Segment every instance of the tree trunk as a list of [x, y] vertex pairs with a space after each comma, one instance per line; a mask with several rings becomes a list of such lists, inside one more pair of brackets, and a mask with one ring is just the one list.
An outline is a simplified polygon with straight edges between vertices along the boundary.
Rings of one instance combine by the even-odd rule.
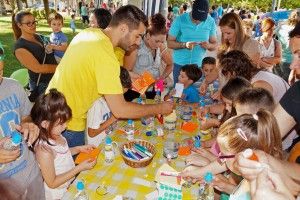
[[70, 0], [67, 0], [66, 3], [67, 10], [66, 8], [67, 13], [68, 17], [70, 14], [70, 8], [69, 10], [70, 6]]
[[17, 6], [17, 7], [19, 11], [23, 9], [23, 5], [21, 0], [16, 0]]
[[5, 6], [5, 4], [4, 0], [0, 0], [0, 13], [2, 16], [6, 16], [7, 14]]
[[47, 0], [43, 0], [45, 12], [46, 14], [46, 19], [48, 19], [49, 13], [49, 1]]
[[15, 0], [10, 0], [10, 3], [12, 10], [13, 13], [15, 10]]

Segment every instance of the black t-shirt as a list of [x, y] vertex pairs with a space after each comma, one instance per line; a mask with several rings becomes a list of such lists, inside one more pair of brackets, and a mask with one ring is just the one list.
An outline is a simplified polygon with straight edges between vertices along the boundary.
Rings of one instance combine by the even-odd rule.
[[288, 114], [292, 116], [299, 125], [300, 123], [300, 81], [297, 81], [284, 95], [281, 99], [280, 102], [280, 104]]
[[[35, 36], [37, 40], [41, 45], [38, 44], [24, 39], [23, 38], [19, 38], [16, 42], [14, 48], [14, 54], [17, 49], [22, 48], [27, 50], [37, 59], [40, 64], [42, 65], [45, 54], [45, 50], [44, 46], [47, 40], [45, 36], [39, 35], [35, 35]], [[45, 64], [57, 64], [56, 59], [55, 61], [54, 53], [49, 53], [51, 54], [46, 54]], [[48, 84], [51, 79], [53, 75], [53, 73], [48, 73], [50, 74], [42, 74], [40, 80], [41, 83], [45, 83]], [[29, 76], [31, 81], [36, 82], [38, 78], [39, 74], [29, 70]]]

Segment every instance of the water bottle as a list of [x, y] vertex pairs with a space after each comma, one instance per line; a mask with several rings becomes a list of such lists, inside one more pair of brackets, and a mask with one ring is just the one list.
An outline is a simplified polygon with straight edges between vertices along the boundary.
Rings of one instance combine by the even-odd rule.
[[160, 103], [161, 101], [161, 97], [159, 89], [158, 91], [157, 89], [156, 94], [154, 98], [154, 102], [156, 103]]
[[125, 129], [126, 135], [128, 140], [133, 140], [134, 138], [134, 124], [133, 120], [128, 120], [127, 125]]
[[84, 189], [84, 183], [82, 181], [78, 181], [76, 186], [77, 190], [77, 192], [75, 196], [75, 200], [87, 200], [89, 199], [87, 194], [86, 193]]
[[211, 172], [207, 172], [204, 177], [204, 183], [200, 185], [199, 191], [199, 195], [198, 200], [214, 200], [214, 189], [212, 185], [213, 176]]
[[153, 133], [155, 128], [154, 119], [154, 117], [152, 116], [150, 117], [148, 117], [147, 122], [146, 131], [146, 135], [148, 136], [152, 136]]
[[143, 97], [140, 97], [137, 99], [137, 103], [142, 105], [146, 104], [145, 103], [142, 98]]
[[112, 163], [114, 160], [115, 155], [112, 143], [112, 139], [111, 138], [107, 136], [105, 139], [105, 162], [108, 163]]
[[6, 142], [3, 144], [3, 148], [6, 150], [8, 150], [12, 151], [17, 149], [21, 147], [20, 146], [22, 139], [21, 134], [17, 133], [13, 133], [12, 137]]

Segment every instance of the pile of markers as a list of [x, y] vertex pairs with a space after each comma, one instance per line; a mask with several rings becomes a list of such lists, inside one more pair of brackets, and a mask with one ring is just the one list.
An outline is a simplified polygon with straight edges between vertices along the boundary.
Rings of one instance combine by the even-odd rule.
[[130, 159], [135, 160], [142, 161], [152, 157], [153, 155], [147, 148], [147, 147], [141, 145], [136, 143], [134, 143], [134, 145], [130, 148], [129, 148], [125, 146], [124, 147], [122, 151], [123, 155]]

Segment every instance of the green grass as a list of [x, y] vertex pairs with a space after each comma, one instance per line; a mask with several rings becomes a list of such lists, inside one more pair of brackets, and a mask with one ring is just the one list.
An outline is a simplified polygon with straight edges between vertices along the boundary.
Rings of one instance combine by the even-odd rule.
[[[9, 17], [0, 17], [0, 41], [4, 47], [5, 55], [4, 76], [8, 78], [11, 74], [11, 73], [18, 69], [23, 68], [23, 67], [18, 61], [14, 55], [13, 52], [14, 44], [15, 42], [12, 29], [11, 26], [11, 16], [7, 16]], [[62, 30], [64, 34], [68, 37], [68, 41], [69, 43], [78, 32], [84, 28], [81, 22], [82, 21], [76, 20], [76, 33], [74, 34], [73, 34], [71, 29], [70, 28], [70, 18], [67, 17], [64, 21], [64, 26]], [[49, 27], [45, 20], [38, 20], [39, 22], [37, 26], [37, 32], [46, 36], [49, 36], [52, 31]]]

